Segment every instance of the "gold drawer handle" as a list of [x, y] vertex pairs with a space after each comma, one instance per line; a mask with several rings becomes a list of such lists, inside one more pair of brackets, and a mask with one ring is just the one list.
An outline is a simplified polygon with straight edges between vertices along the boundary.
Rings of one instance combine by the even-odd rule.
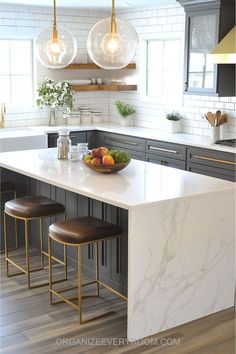
[[137, 146], [138, 144], [138, 143], [130, 141], [118, 139], [110, 139], [111, 142], [115, 142], [129, 144], [130, 145]]
[[167, 149], [161, 148], [150, 146], [149, 145], [149, 149], [152, 150], [162, 151], [165, 152], [177, 154], [178, 152], [174, 150]]
[[236, 165], [236, 163], [234, 162], [224, 160], [220, 160], [218, 159], [205, 157], [196, 155], [192, 155], [194, 156], [192, 157], [197, 159], [209, 161], [221, 163], [225, 164]]

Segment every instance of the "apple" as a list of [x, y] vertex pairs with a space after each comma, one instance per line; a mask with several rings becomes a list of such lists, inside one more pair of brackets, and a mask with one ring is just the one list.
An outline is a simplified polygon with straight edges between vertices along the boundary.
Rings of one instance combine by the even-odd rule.
[[103, 156], [102, 160], [102, 164], [106, 165], [110, 165], [115, 163], [114, 158], [110, 155], [106, 155], [104, 156]]
[[92, 148], [92, 153], [91, 153], [93, 158], [101, 157], [99, 155], [98, 148], [94, 148], [93, 150]]
[[91, 162], [92, 165], [100, 165], [102, 163], [102, 159], [98, 157], [96, 157], [92, 159]]
[[107, 155], [109, 151], [108, 150], [106, 147], [100, 147], [96, 150], [98, 150], [97, 153], [98, 153], [98, 157], [102, 157], [101, 158], [106, 155]]

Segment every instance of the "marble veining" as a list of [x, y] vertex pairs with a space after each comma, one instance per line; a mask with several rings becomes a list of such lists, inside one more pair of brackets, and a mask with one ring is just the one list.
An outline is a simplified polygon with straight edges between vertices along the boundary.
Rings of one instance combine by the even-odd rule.
[[128, 294], [132, 299], [128, 308], [129, 324], [128, 333], [129, 339], [135, 339], [159, 332], [224, 309], [233, 306], [235, 277], [234, 268], [234, 233], [235, 229], [234, 220], [234, 195], [230, 191], [225, 193], [184, 199], [163, 205], [148, 207], [130, 212], [129, 238], [129, 273]]

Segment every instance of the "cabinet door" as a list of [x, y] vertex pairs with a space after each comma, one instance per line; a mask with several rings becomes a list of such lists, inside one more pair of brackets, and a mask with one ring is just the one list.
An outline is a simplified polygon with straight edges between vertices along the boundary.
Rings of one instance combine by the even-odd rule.
[[187, 14], [186, 49], [187, 63], [185, 75], [185, 91], [198, 93], [217, 93], [217, 84], [216, 80], [217, 74], [217, 65], [213, 64], [211, 60], [211, 52], [217, 44], [218, 36], [219, 18], [219, 14], [218, 10], [212, 10], [208, 11], [204, 11], [194, 12], [194, 14]]
[[[136, 150], [126, 149], [125, 147], [124, 151], [126, 151], [129, 155], [132, 158], [138, 160], [145, 161], [145, 154], [144, 152], [134, 151]], [[117, 146], [107, 145], [106, 146], [108, 149], [121, 150], [121, 148]]]
[[70, 135], [71, 143], [72, 145], [76, 145], [78, 143], [83, 143], [87, 142], [86, 132], [71, 132]]
[[[87, 142], [86, 132], [71, 132], [70, 135], [70, 137], [72, 145], [76, 145], [78, 143], [82, 143]], [[52, 134], [48, 134], [48, 148], [56, 147], [57, 145], [58, 133], [50, 133]]]
[[180, 160], [169, 158], [165, 156], [157, 156], [149, 154], [147, 154], [146, 157], [146, 161], [157, 164], [169, 167], [177, 168], [178, 169], [185, 170], [185, 161], [181, 160]]

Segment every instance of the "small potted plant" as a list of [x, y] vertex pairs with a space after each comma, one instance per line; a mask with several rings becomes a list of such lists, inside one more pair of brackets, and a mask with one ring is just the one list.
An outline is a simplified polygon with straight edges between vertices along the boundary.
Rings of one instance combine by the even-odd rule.
[[74, 93], [70, 84], [66, 81], [61, 81], [57, 83], [50, 79], [46, 78], [44, 82], [39, 86], [37, 91], [38, 93], [37, 105], [41, 107], [46, 106], [50, 107], [49, 125], [51, 126], [58, 125], [58, 119], [57, 115], [59, 107], [64, 107], [65, 109], [70, 111], [73, 106], [73, 97]]
[[181, 117], [180, 113], [174, 111], [172, 112], [167, 114], [166, 116], [168, 123], [168, 131], [171, 133], [180, 133], [181, 131], [181, 123], [182, 115]]
[[132, 125], [131, 116], [136, 112], [134, 108], [130, 105], [120, 101], [116, 101], [116, 103], [115, 104], [118, 112], [121, 117], [121, 121], [120, 122], [122, 126], [127, 126]]

